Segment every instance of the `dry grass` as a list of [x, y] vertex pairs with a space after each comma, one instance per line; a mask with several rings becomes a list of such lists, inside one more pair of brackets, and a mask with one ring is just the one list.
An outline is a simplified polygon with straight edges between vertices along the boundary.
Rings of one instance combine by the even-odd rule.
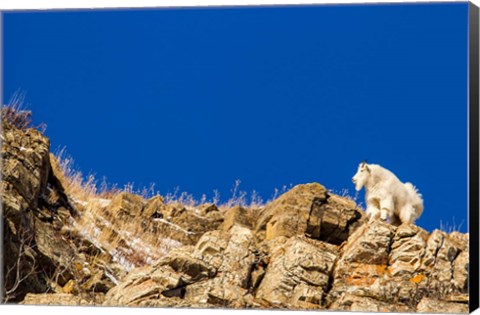
[[[115, 185], [109, 185], [104, 178], [100, 182], [92, 175], [84, 176], [81, 171], [76, 170], [73, 159], [62, 149], [55, 155], [62, 175], [62, 183], [66, 193], [74, 204], [79, 215], [72, 223], [74, 229], [98, 247], [107, 252], [127, 270], [136, 267], [152, 263], [170, 251], [171, 249], [183, 245], [169, 237], [168, 229], [160, 228], [157, 222], [146, 219], [133, 220], [122, 218], [119, 213], [112, 214], [108, 207], [114, 197], [123, 192], [135, 194], [142, 196], [145, 203], [147, 199], [158, 194], [153, 184], [137, 191], [131, 183], [120, 189]], [[225, 203], [220, 203], [220, 194], [215, 190], [211, 200], [205, 195], [198, 199], [186, 192], [179, 192], [178, 188], [164, 197], [166, 205], [180, 204], [186, 207], [194, 208], [198, 205], [213, 202], [223, 211], [234, 206], [241, 206], [247, 208], [252, 219], [257, 217], [260, 209], [266, 204], [255, 190], [249, 195], [240, 188], [241, 181], [237, 180], [231, 190], [231, 196]], [[272, 197], [274, 199], [287, 190], [287, 185], [280, 190], [276, 189]]]
[[256, 209], [263, 207], [283, 194], [293, 187], [290, 185], [284, 185], [281, 189], [275, 188], [270, 198], [265, 201], [256, 190], [251, 191], [250, 193], [240, 188], [241, 180], [236, 179], [231, 191], [231, 195], [227, 200], [222, 202], [220, 194], [218, 190], [214, 190], [212, 198], [208, 199], [206, 195], [202, 195], [200, 199], [195, 198], [193, 195], [187, 192], [180, 192], [178, 187], [171, 193], [167, 193], [165, 196], [165, 203], [170, 204], [180, 203], [187, 206], [194, 207], [207, 203], [213, 203], [221, 210], [225, 210], [237, 206]]
[[453, 216], [452, 219], [452, 223], [446, 222], [444, 223], [441, 219], [440, 224], [440, 230], [445, 232], [448, 234], [450, 234], [454, 232], [460, 232], [460, 230], [462, 227], [465, 221], [463, 219], [458, 225], [455, 220], [455, 216]]
[[127, 270], [140, 266], [152, 263], [167, 253], [173, 248], [182, 245], [171, 240], [160, 232], [152, 229], [151, 224], [143, 224], [137, 220], [118, 220], [114, 217], [109, 215], [105, 208], [91, 204], [77, 223], [77, 228], [82, 231], [82, 234], [108, 253]]
[[13, 96], [8, 104], [3, 106], [1, 112], [2, 117], [2, 121], [5, 121], [14, 126], [20, 130], [24, 130], [28, 128], [31, 124], [32, 120], [31, 119], [31, 111], [24, 110], [23, 106], [25, 98], [25, 93], [16, 92]]
[[2, 122], [6, 122], [20, 130], [25, 130], [29, 128], [34, 128], [39, 130], [44, 133], [46, 129], [46, 124], [41, 124], [37, 126], [32, 126], [32, 121], [31, 117], [32, 113], [30, 110], [26, 110], [24, 104], [25, 102], [26, 92], [16, 91], [10, 100], [8, 104], [2, 106], [1, 111], [1, 116]]
[[56, 159], [61, 170], [63, 174], [63, 177], [65, 180], [63, 184], [66, 192], [69, 196], [73, 197], [78, 200], [81, 200], [86, 202], [98, 196], [99, 191], [97, 187], [97, 182], [94, 175], [88, 175], [85, 179], [83, 173], [75, 169], [74, 162], [72, 158], [66, 154], [65, 147], [55, 154]]
[[[147, 218], [131, 219], [124, 217], [119, 213], [112, 213], [108, 206], [119, 193], [135, 194], [142, 197], [145, 204], [150, 197], [159, 195], [154, 184], [137, 190], [131, 182], [120, 189], [115, 185], [109, 185], [104, 177], [100, 182], [91, 174], [86, 176], [76, 169], [73, 159], [63, 149], [56, 153], [56, 158], [61, 174], [63, 186], [67, 195], [79, 214], [72, 222], [73, 229], [85, 238], [110, 255], [112, 259], [122, 265], [126, 270], [152, 263], [169, 252], [173, 248], [184, 245], [174, 240], [171, 233], [189, 233], [169, 222], [167, 226]], [[164, 204], [172, 206], [179, 204], [190, 209], [206, 203], [215, 203], [221, 212], [235, 206], [241, 206], [247, 209], [249, 220], [254, 223], [265, 205], [290, 189], [292, 186], [285, 186], [280, 189], [275, 189], [270, 199], [265, 202], [255, 190], [249, 194], [241, 188], [241, 180], [236, 180], [231, 190], [231, 195], [225, 202], [221, 202], [220, 194], [217, 190], [213, 192], [212, 199], [203, 194], [199, 199], [186, 192], [182, 192], [177, 188], [171, 193], [167, 193], [164, 197]]]
[[128, 184], [121, 190], [115, 185], [108, 185], [104, 178], [100, 183], [93, 174], [86, 176], [76, 169], [73, 159], [62, 149], [55, 155], [62, 175], [64, 188], [72, 203], [76, 208], [79, 216], [72, 221], [73, 228], [81, 235], [103, 250], [109, 253], [113, 258], [127, 269], [151, 263], [166, 254], [171, 248], [182, 245], [171, 240], [160, 232], [154, 229], [150, 223], [137, 220], [123, 220], [110, 213], [107, 208], [113, 198], [123, 192], [141, 195], [145, 199], [157, 193], [153, 184], [149, 187], [137, 191], [132, 184]]

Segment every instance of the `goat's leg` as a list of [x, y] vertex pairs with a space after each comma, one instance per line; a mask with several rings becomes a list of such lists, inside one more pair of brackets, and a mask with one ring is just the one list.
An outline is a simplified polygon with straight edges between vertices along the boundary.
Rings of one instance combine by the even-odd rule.
[[394, 214], [394, 205], [393, 198], [391, 197], [385, 197], [387, 198], [383, 198], [380, 202], [380, 218], [384, 221], [385, 221]]
[[367, 200], [367, 208], [366, 210], [367, 218], [369, 218], [369, 222], [372, 222], [380, 217], [380, 210], [377, 205], [379, 201], [375, 200]]
[[413, 224], [416, 219], [416, 215], [414, 207], [413, 208], [410, 204], [406, 204], [400, 211], [399, 216], [402, 223], [409, 223]]

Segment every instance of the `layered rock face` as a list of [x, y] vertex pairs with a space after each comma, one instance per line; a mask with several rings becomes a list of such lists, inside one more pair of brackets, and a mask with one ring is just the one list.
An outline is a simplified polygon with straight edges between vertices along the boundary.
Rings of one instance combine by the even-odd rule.
[[[217, 230], [204, 234], [195, 247], [184, 247], [177, 251], [172, 251], [154, 265], [135, 270], [127, 276], [124, 282], [107, 293], [105, 305], [155, 306], [307, 309], [388, 312], [468, 312], [467, 282], [468, 278], [468, 236], [456, 233], [448, 234], [437, 230], [430, 234], [415, 225], [402, 225], [397, 227], [379, 221], [359, 226], [339, 245], [312, 238], [304, 230], [294, 234], [291, 228], [284, 231], [290, 236], [282, 235], [262, 240], [263, 232], [256, 233], [243, 224], [234, 224], [227, 231]], [[299, 194], [306, 189], [322, 187], [317, 184], [309, 184], [296, 187], [281, 198]], [[295, 226], [302, 225], [294, 221]]]
[[4, 121], [2, 155], [2, 191], [4, 250], [5, 300], [28, 304], [176, 307], [269, 308], [298, 310], [303, 309], [391, 312], [427, 312], [458, 313], [468, 312], [468, 234], [448, 233], [437, 230], [430, 233], [415, 225], [394, 226], [381, 221], [367, 223], [363, 211], [352, 200], [332, 194], [319, 183], [298, 185], [275, 200], [259, 208], [236, 207], [228, 208], [207, 204], [196, 206], [168, 203], [160, 195], [149, 199], [127, 192], [119, 192], [107, 197], [95, 196], [86, 201], [66, 188], [67, 180], [55, 158], [49, 154], [49, 141], [44, 135], [33, 129], [20, 130]]

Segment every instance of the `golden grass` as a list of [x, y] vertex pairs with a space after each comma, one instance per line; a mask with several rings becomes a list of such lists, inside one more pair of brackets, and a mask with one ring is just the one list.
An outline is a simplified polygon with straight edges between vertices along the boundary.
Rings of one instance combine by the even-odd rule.
[[[94, 175], [84, 176], [81, 172], [76, 170], [73, 159], [65, 154], [65, 150], [60, 150], [53, 159], [52, 167], [57, 167], [57, 174], [67, 195], [77, 211], [78, 217], [74, 218], [73, 229], [97, 246], [108, 253], [128, 269], [151, 263], [163, 256], [172, 248], [180, 244], [170, 240], [167, 236], [153, 229], [152, 223], [145, 220], [123, 220], [108, 211], [108, 205], [114, 197], [123, 192], [135, 193], [132, 184], [127, 185], [122, 189], [105, 184], [105, 180], [99, 185]], [[152, 184], [149, 188], [145, 188], [138, 193], [148, 196], [154, 193], [154, 186]]]
[[[145, 204], [149, 198], [159, 194], [154, 185], [136, 191], [133, 184], [127, 184], [122, 190], [115, 185], [109, 185], [104, 178], [100, 183], [92, 174], [86, 176], [76, 169], [73, 159], [62, 149], [52, 159], [52, 166], [56, 172], [68, 197], [77, 210], [78, 215], [73, 222], [73, 229], [116, 259], [127, 269], [153, 263], [174, 248], [182, 245], [170, 234], [179, 232], [163, 227], [149, 218], [124, 218], [121, 213], [112, 213], [109, 205], [115, 197], [122, 193], [128, 193], [142, 196]], [[241, 206], [247, 209], [247, 214], [250, 222], [254, 225], [264, 205], [287, 191], [290, 187], [285, 186], [280, 189], [276, 189], [270, 200], [265, 202], [255, 190], [249, 194], [240, 189], [241, 180], [236, 180], [231, 192], [231, 196], [226, 202], [220, 203], [220, 193], [214, 191], [213, 199], [209, 200], [205, 194], [199, 199], [186, 192], [180, 193], [178, 188], [164, 196], [164, 205], [172, 205], [179, 204], [188, 209], [194, 209], [201, 204], [214, 203], [220, 211], [224, 212], [235, 206]]]

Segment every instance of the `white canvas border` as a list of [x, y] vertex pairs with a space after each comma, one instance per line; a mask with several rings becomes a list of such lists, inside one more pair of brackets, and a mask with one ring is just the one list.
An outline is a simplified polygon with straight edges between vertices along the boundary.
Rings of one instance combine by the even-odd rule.
[[[248, 0], [244, 1], [234, 0], [121, 0], [64, 0], [60, 1], [50, 0], [9, 0], [0, 2], [0, 11], [9, 10], [32, 10], [55, 9], [82, 9], [123, 8], [148, 8], [202, 6], [243, 6], [321, 4], [364, 4], [387, 3], [427, 3], [450, 2], [466, 2], [464, 1], [440, 0], [433, 1], [411, 0], [387, 0], [383, 1], [373, 0], [299, 0], [295, 1], [283, 0]], [[151, 314], [174, 315], [205, 315], [209, 314], [216, 315], [224, 314], [231, 315], [285, 315], [285, 311], [265, 310], [238, 310], [216, 309], [191, 309], [159, 308], [95, 307], [72, 307], [50, 306], [34, 306], [0, 305], [0, 314], [23, 314], [33, 313], [40, 315], [46, 314], [51, 315], [59, 314], [78, 315], [88, 313], [92, 315], [103, 314], [127, 315], [138, 314], [147, 315]], [[315, 311], [315, 313], [346, 315], [356, 314], [361, 315], [373, 314], [360, 312], [355, 313], [349, 312], [321, 312]], [[298, 315], [310, 315], [313, 311], [288, 311], [287, 314]], [[480, 6], [480, 0], [471, 0], [475, 5]], [[3, 40], [0, 44], [0, 57], [2, 53]], [[3, 83], [3, 73], [0, 65], [1, 79]], [[480, 315], [480, 309], [472, 314]], [[0, 99], [2, 99], [2, 91], [0, 86]], [[388, 315], [397, 313], [384, 313]], [[0, 17], [0, 25], [2, 21]]]

